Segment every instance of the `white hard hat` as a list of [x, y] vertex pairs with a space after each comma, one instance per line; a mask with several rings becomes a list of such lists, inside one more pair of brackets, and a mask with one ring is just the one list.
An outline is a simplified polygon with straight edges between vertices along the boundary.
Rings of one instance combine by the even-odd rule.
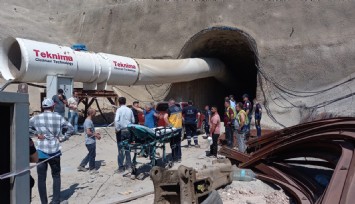
[[48, 98], [47, 98], [43, 100], [42, 103], [42, 107], [46, 108], [54, 106], [54, 101], [52, 99]]

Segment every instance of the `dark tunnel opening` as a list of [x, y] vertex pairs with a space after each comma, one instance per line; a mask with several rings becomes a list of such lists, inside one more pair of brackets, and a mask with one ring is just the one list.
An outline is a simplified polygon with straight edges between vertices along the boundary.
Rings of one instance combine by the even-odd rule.
[[177, 83], [173, 84], [167, 98], [174, 98], [178, 101], [182, 101], [193, 100], [196, 106], [201, 109], [206, 105], [214, 105], [218, 106], [220, 114], [224, 111], [223, 106], [224, 97], [231, 94], [235, 96], [236, 101], [241, 102], [243, 93], [247, 93], [251, 101], [256, 97], [257, 81], [257, 53], [256, 44], [253, 38], [241, 30], [235, 28], [225, 27], [213, 27], [201, 31], [188, 40], [180, 53], [179, 58], [193, 58], [200, 57], [217, 58], [225, 63], [227, 73], [225, 78], [221, 82], [212, 77], [200, 79], [188, 82]]
[[[21, 51], [19, 43], [16, 40], [10, 47], [8, 53], [9, 67], [14, 66], [16, 70], [20, 71], [21, 67], [21, 62], [22, 64], [21, 57]], [[11, 68], [10, 70], [12, 70]]]

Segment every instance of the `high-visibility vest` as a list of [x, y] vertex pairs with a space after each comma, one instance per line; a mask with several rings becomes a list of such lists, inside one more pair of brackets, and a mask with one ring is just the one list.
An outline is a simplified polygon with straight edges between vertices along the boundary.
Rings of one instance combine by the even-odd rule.
[[[226, 110], [226, 115], [227, 113], [228, 118], [232, 119], [232, 120], [236, 118], [237, 115], [235, 109], [234, 109], [230, 107], [229, 106]], [[231, 118], [229, 114], [229, 110], [230, 108], [233, 112], [233, 118]]]
[[239, 125], [241, 121], [240, 122], [241, 118], [241, 114], [244, 114], [245, 120], [245, 121], [244, 125], [248, 125], [249, 123], [249, 119], [245, 111], [244, 110], [240, 110], [238, 113], [238, 117], [237, 117]]

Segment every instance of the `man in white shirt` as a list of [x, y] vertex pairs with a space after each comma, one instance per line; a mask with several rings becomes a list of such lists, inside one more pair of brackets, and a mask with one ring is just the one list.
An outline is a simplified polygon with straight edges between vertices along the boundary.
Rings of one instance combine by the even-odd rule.
[[234, 95], [230, 95], [229, 97], [230, 101], [230, 107], [234, 109], [235, 111], [236, 109], [236, 102], [234, 98]]
[[78, 134], [78, 101], [79, 103], [78, 92], [76, 91], [74, 91], [72, 97], [68, 99], [69, 115], [68, 114], [69, 122], [73, 125], [74, 129], [74, 134]]
[[[119, 103], [119, 108], [117, 109], [114, 122], [115, 122], [116, 136], [117, 143], [118, 149], [118, 169], [114, 172], [119, 173], [123, 173], [126, 169], [130, 173], [132, 172], [131, 159], [130, 151], [124, 148], [123, 144], [122, 146], [122, 141], [129, 139], [130, 135], [129, 130], [128, 132], [127, 125], [130, 124], [134, 124], [135, 122], [134, 116], [132, 110], [126, 106], [126, 99], [125, 97], [121, 97], [118, 99]], [[126, 158], [125, 165], [123, 164], [124, 160]]]

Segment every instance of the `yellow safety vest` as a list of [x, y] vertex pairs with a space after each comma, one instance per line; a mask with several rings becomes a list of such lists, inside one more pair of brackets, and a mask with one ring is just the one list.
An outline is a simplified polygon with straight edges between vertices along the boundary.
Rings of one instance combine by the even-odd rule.
[[245, 124], [243, 125], [248, 125], [249, 123], [249, 119], [245, 111], [244, 110], [240, 110], [238, 113], [238, 119], [237, 117], [239, 125], [241, 121], [241, 114], [244, 114], [245, 118]]
[[[235, 109], [234, 109], [230, 107], [229, 106], [226, 110], [226, 115], [227, 113], [228, 118], [232, 119], [232, 120], [236, 118], [237, 115]], [[230, 117], [229, 113], [229, 109], [232, 109], [233, 111], [233, 118]]]
[[169, 123], [171, 123], [174, 128], [182, 128], [182, 113], [180, 108], [176, 107], [169, 107], [170, 113], [170, 115], [168, 119]]

